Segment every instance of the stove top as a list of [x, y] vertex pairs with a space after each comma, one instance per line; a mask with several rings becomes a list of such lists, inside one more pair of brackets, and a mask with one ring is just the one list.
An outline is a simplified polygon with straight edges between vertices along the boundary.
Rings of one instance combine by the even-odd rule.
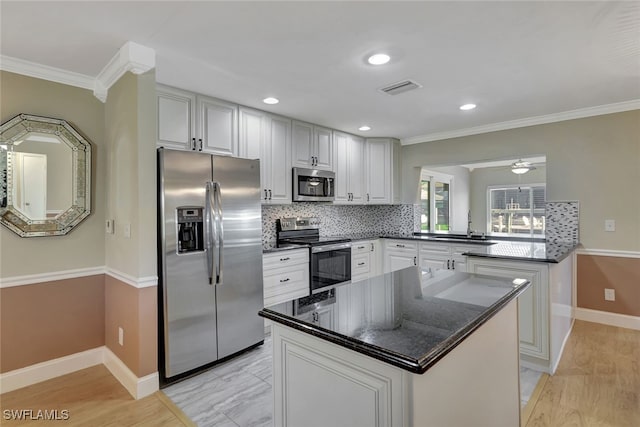
[[320, 219], [315, 217], [302, 217], [300, 218], [282, 218], [277, 220], [277, 236], [278, 246], [281, 247], [287, 244], [293, 244], [314, 246], [338, 243], [344, 243], [352, 241], [349, 238], [337, 236], [329, 237], [321, 237], [319, 231]]
[[333, 237], [307, 236], [309, 237], [291, 237], [280, 239], [278, 245], [280, 246], [284, 243], [305, 245], [316, 246], [325, 244], [350, 242], [352, 240], [347, 238], [337, 236]]

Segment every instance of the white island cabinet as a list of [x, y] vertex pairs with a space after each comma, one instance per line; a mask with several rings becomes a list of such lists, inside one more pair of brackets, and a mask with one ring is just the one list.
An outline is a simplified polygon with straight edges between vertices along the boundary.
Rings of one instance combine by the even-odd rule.
[[[452, 272], [437, 279], [421, 282], [422, 273], [416, 266], [346, 284], [337, 288], [333, 324], [319, 324], [277, 308], [264, 308], [259, 315], [272, 320], [274, 417], [274, 425], [283, 427], [420, 426], [466, 427], [471, 426], [518, 426], [520, 421], [518, 332], [517, 327], [517, 297], [529, 284], [513, 285], [511, 280], [482, 277], [471, 274]], [[379, 307], [372, 308], [382, 303], [386, 304], [383, 316]]]

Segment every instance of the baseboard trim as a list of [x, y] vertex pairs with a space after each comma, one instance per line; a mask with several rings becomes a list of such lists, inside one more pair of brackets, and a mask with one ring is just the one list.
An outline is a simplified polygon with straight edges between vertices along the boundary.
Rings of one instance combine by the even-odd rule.
[[640, 330], [640, 317], [621, 314], [589, 309], [576, 307], [574, 310], [576, 320], [580, 320], [604, 324], [614, 326], [637, 330]]
[[104, 347], [104, 363], [111, 373], [127, 390], [135, 399], [140, 399], [152, 394], [159, 389], [159, 377], [157, 372], [151, 374], [140, 378], [135, 375], [109, 348]]
[[0, 394], [5, 393], [87, 368], [95, 365], [104, 364], [111, 373], [127, 390], [135, 399], [141, 399], [159, 390], [159, 377], [157, 372], [139, 378], [110, 350], [105, 346], [54, 359], [0, 374]]
[[104, 347], [100, 347], [89, 350], [50, 360], [4, 373], [0, 375], [0, 394], [8, 392], [83, 369], [103, 363]]

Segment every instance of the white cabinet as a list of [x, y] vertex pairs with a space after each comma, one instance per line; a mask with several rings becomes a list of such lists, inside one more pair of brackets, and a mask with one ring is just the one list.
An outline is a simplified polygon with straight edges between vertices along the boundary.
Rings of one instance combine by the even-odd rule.
[[292, 184], [291, 165], [291, 119], [270, 114], [262, 111], [241, 107], [239, 113], [239, 156], [247, 158], [259, 158], [261, 162], [261, 182], [262, 190], [261, 194], [263, 204], [276, 203], [280, 204], [291, 203]]
[[293, 121], [293, 137], [292, 161], [293, 166], [333, 171], [333, 163], [334, 151], [333, 137], [331, 129], [297, 121]]
[[335, 156], [334, 157], [334, 164], [336, 176], [336, 191], [334, 204], [363, 204], [365, 201], [365, 174], [364, 170], [365, 150], [365, 142], [364, 138], [348, 134], [342, 132], [334, 131], [333, 136]]
[[303, 314], [296, 317], [300, 320], [318, 325], [319, 326], [330, 330], [334, 328], [335, 317], [334, 312], [334, 306], [332, 303], [331, 305], [320, 307], [312, 311]]
[[379, 262], [378, 258], [379, 248], [378, 240], [369, 240], [365, 241], [357, 241], [352, 243], [352, 282], [368, 278], [377, 275]]
[[234, 156], [238, 154], [238, 106], [232, 103], [166, 86], [158, 85], [157, 90], [158, 123], [157, 134], [157, 145], [169, 148], [199, 151], [214, 154]]
[[375, 204], [390, 204], [399, 203], [401, 195], [400, 176], [400, 145], [398, 140], [387, 138], [371, 138], [366, 140], [365, 160], [366, 188], [365, 202]]
[[157, 86], [157, 145], [162, 146], [167, 148], [189, 150], [196, 149], [196, 95], [189, 92], [166, 86]]
[[266, 307], [300, 298], [309, 295], [310, 290], [309, 279], [309, 251], [305, 248], [263, 254], [264, 305]]
[[462, 253], [471, 252], [486, 252], [486, 245], [448, 243], [440, 242], [420, 242], [419, 264], [423, 270], [434, 273], [439, 270], [453, 270], [463, 272], [467, 272], [467, 257]]
[[539, 366], [548, 369], [549, 354], [549, 272], [547, 263], [531, 262], [521, 262], [510, 260], [488, 259], [469, 256], [467, 264], [468, 271], [474, 273], [508, 278], [512, 279], [521, 278], [531, 281], [531, 285], [518, 299], [520, 352], [525, 361], [527, 356], [531, 357], [530, 361]]
[[418, 244], [416, 241], [406, 240], [384, 239], [384, 273], [387, 273], [412, 266], [417, 266]]

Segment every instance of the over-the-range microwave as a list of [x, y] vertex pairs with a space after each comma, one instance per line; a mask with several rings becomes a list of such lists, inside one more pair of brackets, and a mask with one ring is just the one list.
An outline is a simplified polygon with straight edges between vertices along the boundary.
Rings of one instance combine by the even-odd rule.
[[335, 173], [330, 171], [293, 167], [293, 201], [305, 202], [312, 201], [333, 201], [335, 198]]

